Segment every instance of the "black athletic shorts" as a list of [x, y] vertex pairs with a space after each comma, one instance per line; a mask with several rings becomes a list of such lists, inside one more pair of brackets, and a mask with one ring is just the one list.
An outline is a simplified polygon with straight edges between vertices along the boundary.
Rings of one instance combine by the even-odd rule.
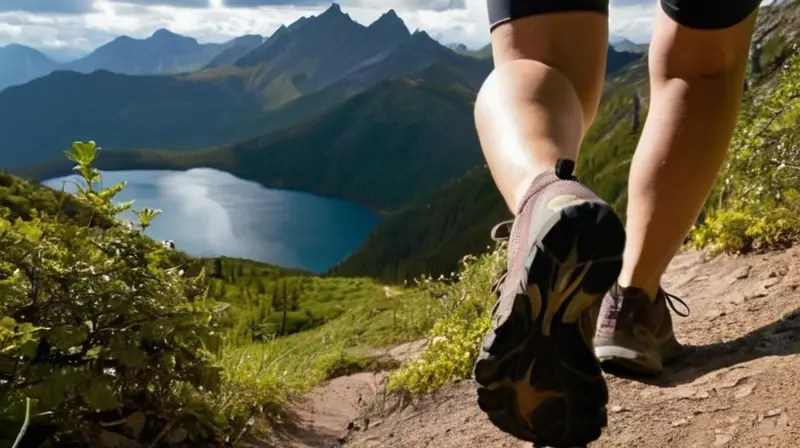
[[[739, 23], [748, 17], [760, 4], [762, 0], [659, 0], [663, 9], [675, 22], [687, 27], [699, 29], [722, 29], [730, 27]], [[587, 11], [608, 14], [609, 0], [487, 0], [491, 30], [500, 24], [524, 17], [557, 12]]]

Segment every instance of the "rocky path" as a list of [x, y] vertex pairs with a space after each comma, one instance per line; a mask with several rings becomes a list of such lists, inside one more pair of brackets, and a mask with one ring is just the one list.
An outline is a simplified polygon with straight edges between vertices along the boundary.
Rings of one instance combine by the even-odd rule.
[[[663, 377], [649, 384], [608, 376], [611, 394], [609, 428], [593, 448], [734, 447], [796, 447], [800, 438], [800, 292], [800, 247], [785, 252], [743, 257], [721, 257], [711, 260], [698, 253], [683, 254], [674, 260], [665, 282], [665, 289], [685, 299], [693, 311], [688, 318], [676, 318], [677, 335], [689, 348], [681, 361], [670, 367]], [[328, 446], [399, 448], [490, 448], [531, 446], [503, 434], [492, 427], [477, 408], [474, 390], [469, 380], [456, 384], [407, 406], [389, 406], [380, 392], [381, 375], [358, 374], [331, 381], [312, 392], [296, 409], [307, 417], [304, 428], [328, 434], [330, 445], [279, 445], [322, 448]], [[400, 349], [406, 358], [419, 347]], [[370, 415], [367, 423], [360, 415]]]

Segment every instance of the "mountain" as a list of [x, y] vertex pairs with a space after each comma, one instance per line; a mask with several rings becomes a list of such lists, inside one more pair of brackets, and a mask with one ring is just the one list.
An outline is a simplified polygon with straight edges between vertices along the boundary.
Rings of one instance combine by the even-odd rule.
[[0, 47], [0, 91], [9, 86], [22, 84], [31, 79], [46, 75], [54, 70], [58, 65], [58, 63], [38, 50], [26, 46], [15, 44]]
[[[159, 151], [104, 151], [96, 164], [101, 169], [183, 169], [195, 166], [216, 168], [269, 187], [302, 190], [322, 195], [341, 198], [368, 206], [376, 210], [392, 210], [483, 163], [473, 123], [474, 92], [446, 65], [437, 63], [416, 75], [386, 80], [308, 120], [242, 143], [193, 152]], [[28, 178], [43, 179], [69, 173], [73, 166], [66, 160], [59, 160], [19, 172]]]
[[[400, 18], [391, 10], [368, 26], [357, 24], [335, 5], [320, 16], [301, 19], [279, 30], [262, 44], [238, 60], [235, 66], [216, 67], [185, 75], [165, 76], [133, 76], [102, 72], [86, 74], [58, 72], [0, 93], [0, 145], [16, 149], [0, 155], [0, 166], [11, 167], [41, 162], [58, 157], [62, 145], [76, 139], [93, 138], [109, 149], [197, 149], [234, 143], [295, 124], [383, 81], [413, 74], [437, 63], [446, 64], [452, 72], [476, 89], [491, 69], [491, 63], [456, 54], [421, 32], [410, 34]], [[47, 98], [47, 109], [40, 108], [43, 98]]]
[[467, 46], [465, 44], [459, 43], [451, 43], [446, 45], [446, 47], [454, 51], [459, 52], [464, 52], [469, 50]]
[[611, 48], [619, 52], [642, 53], [646, 53], [649, 48], [649, 43], [644, 43], [638, 44], [624, 38], [623, 38], [611, 44]]
[[0, 48], [0, 91], [9, 86], [22, 84], [46, 75], [56, 70], [64, 70], [88, 73], [98, 70], [107, 70], [115, 73], [136, 75], [171, 74], [197, 70], [208, 64], [228, 65], [263, 42], [263, 37], [256, 35], [245, 35], [220, 44], [200, 44], [195, 39], [177, 34], [165, 29], [159, 29], [146, 39], [136, 39], [126, 36], [121, 36], [89, 53], [73, 60], [68, 54], [61, 52], [58, 61], [35, 49], [17, 44], [11, 44]]
[[470, 50], [466, 48], [454, 50], [461, 54], [474, 57], [480, 59], [492, 59], [492, 49], [491, 44], [488, 44], [476, 50]]
[[174, 33], [165, 29], [159, 29], [146, 39], [137, 39], [126, 36], [121, 36], [98, 48], [85, 57], [64, 65], [62, 69], [86, 73], [90, 73], [96, 70], [106, 70], [120, 74], [141, 75], [179, 73], [197, 70], [209, 63], [218, 54], [221, 44], [200, 44], [196, 39]]
[[204, 68], [214, 68], [232, 65], [239, 59], [253, 50], [264, 42], [264, 37], [260, 35], [246, 35], [234, 39], [224, 44], [217, 54]]
[[238, 67], [249, 67], [260, 66], [259, 77], [261, 83], [268, 84], [278, 80], [282, 85], [295, 91], [298, 96], [319, 91], [361, 70], [365, 67], [378, 65], [389, 66], [390, 75], [401, 75], [409, 72], [402, 69], [392, 70], [389, 64], [381, 64], [382, 60], [393, 53], [396, 47], [409, 39], [410, 34], [406, 26], [392, 9], [368, 26], [361, 25], [353, 20], [335, 3], [319, 16], [302, 19], [289, 27], [279, 29], [274, 35], [260, 46], [234, 63]]
[[203, 82], [193, 81], [184, 77], [123, 75], [102, 70], [87, 74], [65, 71], [58, 71], [20, 86], [9, 88], [0, 93], [0, 146], [14, 149], [0, 153], [0, 166], [9, 167], [55, 158], [71, 141], [95, 139], [107, 146], [127, 148], [164, 146], [177, 148], [202, 147], [210, 143], [209, 135], [222, 135], [235, 132], [242, 116], [259, 117], [261, 104], [254, 98], [246, 94], [241, 80], [234, 78]]

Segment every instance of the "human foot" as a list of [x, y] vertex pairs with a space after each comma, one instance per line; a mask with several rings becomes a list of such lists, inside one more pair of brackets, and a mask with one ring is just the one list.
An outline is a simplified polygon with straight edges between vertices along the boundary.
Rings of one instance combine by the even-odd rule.
[[621, 256], [625, 241], [624, 227], [612, 208], [572, 177], [573, 161], [559, 160], [555, 173], [546, 173], [535, 179], [515, 221], [498, 224], [493, 231], [493, 237], [509, 240], [507, 269], [494, 289], [498, 297], [493, 313], [493, 330], [484, 341], [474, 372], [478, 388], [478, 404], [496, 427], [516, 437], [533, 442], [535, 446], [583, 446], [598, 438], [606, 425], [608, 393], [599, 364], [592, 350], [593, 325], [588, 325], [585, 310], [602, 297], [617, 279], [621, 266]]

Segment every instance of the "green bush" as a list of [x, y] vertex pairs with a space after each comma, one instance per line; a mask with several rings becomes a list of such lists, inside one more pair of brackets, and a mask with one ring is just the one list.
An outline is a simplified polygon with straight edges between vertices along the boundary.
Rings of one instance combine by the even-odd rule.
[[710, 249], [715, 252], [741, 252], [782, 248], [794, 243], [800, 235], [800, 133], [800, 53], [797, 48], [792, 48], [776, 82], [768, 90], [756, 93], [755, 97], [747, 98], [737, 128], [728, 156], [719, 177], [719, 181], [704, 210], [704, 219], [692, 232], [692, 241], [696, 247]]
[[[26, 417], [26, 403], [30, 400], [31, 425], [22, 444], [27, 447], [47, 437], [57, 443], [106, 440], [125, 437], [149, 443], [182, 440], [198, 445], [214, 442], [229, 422], [214, 416], [208, 398], [219, 390], [221, 376], [213, 356], [220, 338], [203, 303], [204, 284], [202, 275], [190, 278], [179, 266], [174, 266], [166, 249], [140, 232], [159, 211], [139, 210], [139, 229], [117, 224], [106, 229], [71, 224], [52, 216], [28, 220], [11, 219], [7, 209], [0, 222], [0, 340], [0, 441], [13, 440]], [[113, 197], [125, 184], [97, 190], [101, 175], [91, 166], [97, 148], [91, 143], [75, 143], [68, 156], [78, 164], [76, 168], [86, 182], [80, 186], [78, 198], [92, 205], [95, 212], [109, 219], [132, 204], [113, 204]]]
[[473, 365], [477, 358], [481, 341], [490, 328], [491, 321], [490, 312], [497, 297], [489, 291], [499, 269], [505, 262], [505, 249], [501, 248], [477, 258], [468, 256], [462, 260], [462, 269], [452, 282], [441, 280], [437, 282], [426, 281], [428, 289], [435, 291], [435, 295], [442, 298], [444, 311], [442, 316], [435, 324], [429, 334], [429, 343], [419, 359], [409, 362], [391, 375], [388, 387], [391, 391], [418, 394], [430, 393], [449, 383], [470, 377]]

